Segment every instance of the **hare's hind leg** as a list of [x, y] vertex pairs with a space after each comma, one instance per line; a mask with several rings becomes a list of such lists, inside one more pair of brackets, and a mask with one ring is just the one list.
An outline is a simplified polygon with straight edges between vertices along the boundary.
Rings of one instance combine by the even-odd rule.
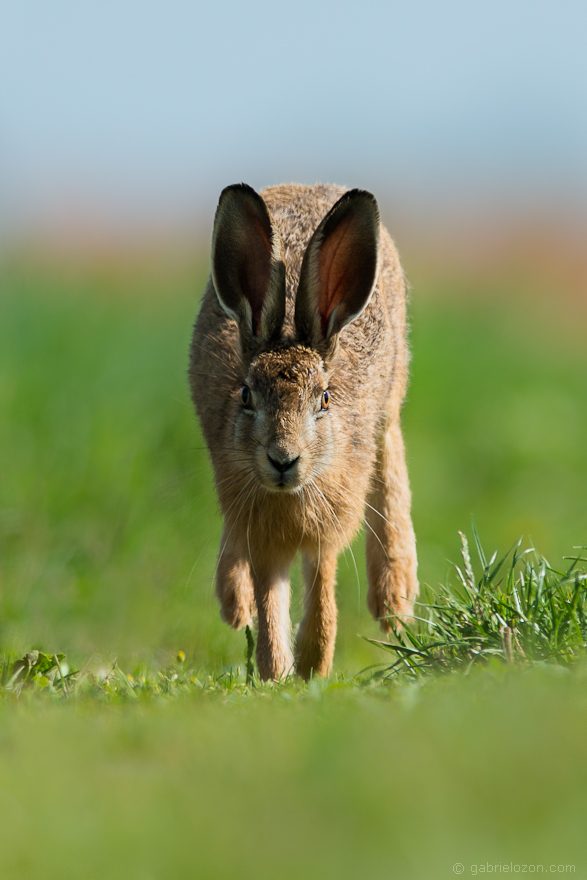
[[328, 675], [332, 666], [337, 626], [337, 611], [335, 599], [335, 580], [337, 553], [323, 549], [316, 557], [303, 554], [303, 569], [306, 588], [305, 607], [305, 615], [299, 630], [296, 646], [296, 672], [307, 681], [312, 675], [324, 676]]
[[387, 632], [391, 628], [386, 616], [393, 614], [409, 620], [418, 591], [415, 537], [410, 514], [411, 497], [405, 460], [404, 444], [398, 419], [390, 418], [381, 437], [370, 491], [367, 498], [366, 518], [367, 522], [366, 549], [369, 590], [367, 600], [369, 609], [374, 617], [381, 620], [381, 628]]
[[224, 531], [221, 542], [216, 577], [216, 594], [221, 604], [221, 618], [235, 629], [239, 629], [251, 623], [253, 617], [256, 613], [253, 584], [248, 556], [231, 537], [227, 526]]

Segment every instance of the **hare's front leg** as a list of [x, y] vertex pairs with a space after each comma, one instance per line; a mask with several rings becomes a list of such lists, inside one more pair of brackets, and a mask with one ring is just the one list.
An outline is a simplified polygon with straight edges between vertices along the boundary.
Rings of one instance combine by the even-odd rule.
[[372, 481], [372, 487], [367, 499], [366, 517], [368, 525], [366, 540], [367, 572], [369, 581], [368, 606], [374, 617], [381, 620], [381, 628], [387, 632], [392, 628], [385, 616], [393, 614], [405, 620], [410, 618], [418, 591], [415, 537], [410, 514], [411, 498], [406, 465], [403, 440], [398, 419], [389, 423], [381, 440]]
[[216, 594], [221, 604], [221, 618], [233, 628], [238, 630], [251, 623], [256, 612], [252, 576], [247, 552], [240, 546], [238, 541], [231, 537], [230, 528], [227, 524], [224, 530], [221, 542], [216, 577]]
[[272, 565], [265, 568], [254, 558], [252, 562], [254, 593], [258, 616], [258, 631], [256, 657], [259, 674], [262, 680], [280, 680], [293, 670], [293, 656], [291, 647], [290, 594], [289, 569], [291, 560], [279, 565]]
[[299, 630], [296, 647], [296, 669], [299, 675], [307, 680], [313, 675], [327, 676], [331, 669], [333, 660], [337, 625], [337, 611], [335, 599], [335, 581], [337, 554], [334, 550], [327, 550], [323, 546], [316, 556], [303, 555], [303, 564], [304, 578], [306, 587], [305, 608], [305, 615]]

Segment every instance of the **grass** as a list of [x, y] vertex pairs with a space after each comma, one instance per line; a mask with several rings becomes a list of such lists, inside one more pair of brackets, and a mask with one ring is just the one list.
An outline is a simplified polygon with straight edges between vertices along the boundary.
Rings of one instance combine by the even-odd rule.
[[498, 659], [506, 663], [536, 664], [551, 663], [564, 666], [585, 658], [587, 643], [587, 573], [577, 566], [586, 560], [580, 552], [567, 562], [563, 571], [556, 570], [532, 548], [521, 551], [522, 538], [510, 552], [498, 560], [495, 552], [488, 560], [474, 528], [475, 541], [482, 571], [481, 578], [476, 579], [466, 536], [461, 532], [463, 566], [455, 566], [460, 582], [459, 586], [443, 585], [419, 599], [414, 624], [401, 628], [393, 625], [394, 641], [370, 640], [398, 657], [392, 665], [378, 673], [379, 677], [402, 673], [415, 676], [427, 673], [460, 670], [466, 673], [475, 665]]
[[7, 878], [106, 878], [130, 880], [176, 876], [229, 877], [377, 877], [385, 875], [419, 878], [452, 876], [454, 863], [471, 865], [506, 863], [573, 865], [577, 876], [585, 876], [587, 849], [583, 832], [587, 758], [587, 677], [581, 667], [564, 676], [542, 668], [530, 674], [504, 666], [463, 677], [450, 676], [415, 684], [369, 689], [332, 682], [291, 690], [262, 688], [244, 696], [240, 691], [195, 689], [180, 699], [51, 701], [32, 694], [0, 706], [0, 770], [2, 813], [0, 828], [0, 873]]
[[[567, 562], [565, 571], [557, 571], [532, 548], [521, 550], [522, 539], [499, 561], [495, 552], [488, 560], [474, 526], [473, 531], [482, 574], [476, 579], [466, 536], [461, 533], [463, 565], [454, 565], [459, 583], [440, 585], [433, 593], [427, 588], [416, 605], [413, 623], [402, 626], [392, 615], [393, 639], [367, 639], [372, 644], [395, 656], [390, 666], [372, 666], [355, 676], [338, 676], [336, 688], [365, 689], [399, 676], [406, 682], [434, 674], [460, 671], [468, 676], [474, 666], [486, 667], [496, 660], [509, 665], [532, 666], [550, 664], [561, 669], [587, 659], [587, 573], [578, 566], [587, 561], [580, 552]], [[63, 653], [50, 655], [34, 649], [21, 657], [5, 656], [0, 674], [0, 694], [20, 696], [27, 688], [69, 698], [97, 697], [100, 701], [172, 698], [199, 691], [227, 696], [248, 696], [260, 689], [271, 695], [277, 688], [290, 695], [304, 693], [304, 685], [293, 676], [278, 685], [264, 685], [256, 674], [254, 658], [255, 638], [247, 625], [242, 663], [217, 676], [187, 665], [185, 652], [179, 650], [174, 663], [163, 669], [141, 664], [130, 673], [114, 661], [110, 667], [71, 669]]]
[[[552, 562], [587, 541], [587, 355], [577, 332], [544, 305], [521, 300], [508, 282], [477, 289], [457, 284], [415, 287], [412, 305], [413, 378], [404, 417], [422, 581], [429, 584], [416, 625], [397, 634], [395, 648], [381, 648], [379, 630], [366, 611], [361, 537], [354, 544], [358, 575], [348, 552], [339, 567], [340, 624], [334, 676], [327, 682], [260, 685], [251, 666], [251, 640], [221, 624], [211, 586], [220, 527], [205, 449], [191, 410], [185, 380], [186, 352], [204, 272], [196, 264], [171, 274], [142, 269], [87, 268], [74, 272], [19, 261], [2, 268], [0, 303], [0, 642], [4, 657], [0, 708], [0, 877], [157, 880], [180, 874], [201, 877], [450, 877], [457, 861], [466, 866], [508, 863], [574, 865], [577, 877], [587, 875], [587, 847], [584, 841], [587, 687], [585, 663], [584, 559], [553, 565], [531, 550], [532, 542]], [[459, 572], [447, 561], [474, 512], [485, 546], [505, 548], [522, 532], [526, 540], [497, 568], [501, 556], [472, 563], [467, 549]], [[301, 618], [298, 571], [294, 575], [293, 618]]]

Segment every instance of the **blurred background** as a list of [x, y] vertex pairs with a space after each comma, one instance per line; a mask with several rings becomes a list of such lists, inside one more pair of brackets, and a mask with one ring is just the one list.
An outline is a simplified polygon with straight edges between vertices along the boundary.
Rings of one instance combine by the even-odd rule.
[[[587, 357], [583, 333], [587, 304], [587, 116], [585, 104], [587, 7], [578, 0], [531, 0], [297, 3], [100, 2], [22, 0], [4, 7], [0, 43], [0, 647], [22, 651], [34, 644], [75, 657], [163, 658], [180, 647], [206, 669], [217, 671], [242, 660], [245, 638], [220, 624], [212, 584], [220, 526], [207, 457], [189, 400], [185, 372], [190, 331], [208, 270], [209, 237], [216, 200], [224, 185], [243, 180], [258, 188], [282, 182], [333, 182], [373, 190], [411, 281], [412, 381], [404, 417], [422, 581], [433, 586], [446, 577], [458, 552], [458, 529], [469, 530], [473, 515], [487, 550], [506, 551], [522, 534], [558, 566], [574, 545], [587, 544]], [[378, 633], [364, 609], [366, 589], [361, 538], [340, 564], [338, 669], [352, 672], [380, 658], [358, 635]], [[293, 615], [300, 618], [299, 575], [295, 573]]]

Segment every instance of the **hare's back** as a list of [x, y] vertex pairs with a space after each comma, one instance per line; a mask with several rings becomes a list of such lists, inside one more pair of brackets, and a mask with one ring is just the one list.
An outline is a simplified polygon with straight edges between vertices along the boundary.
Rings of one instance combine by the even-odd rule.
[[261, 195], [269, 210], [281, 236], [286, 270], [286, 318], [285, 329], [293, 330], [293, 307], [298, 286], [303, 256], [312, 235], [324, 217], [345, 192], [345, 188], [329, 184], [309, 186], [294, 184], [269, 187], [262, 191]]
[[[372, 370], [381, 373], [384, 380], [391, 381], [398, 357], [405, 353], [405, 287], [403, 274], [396, 248], [385, 227], [381, 226], [380, 232], [381, 248], [379, 279], [374, 294], [362, 315], [346, 327], [341, 334], [341, 347], [355, 364], [363, 367], [363, 377]], [[337, 185], [325, 184], [310, 186], [291, 184], [267, 188], [261, 194], [270, 211], [282, 238], [286, 275], [286, 315], [284, 331], [292, 334], [295, 302], [303, 257], [311, 236], [327, 213], [347, 190]]]

